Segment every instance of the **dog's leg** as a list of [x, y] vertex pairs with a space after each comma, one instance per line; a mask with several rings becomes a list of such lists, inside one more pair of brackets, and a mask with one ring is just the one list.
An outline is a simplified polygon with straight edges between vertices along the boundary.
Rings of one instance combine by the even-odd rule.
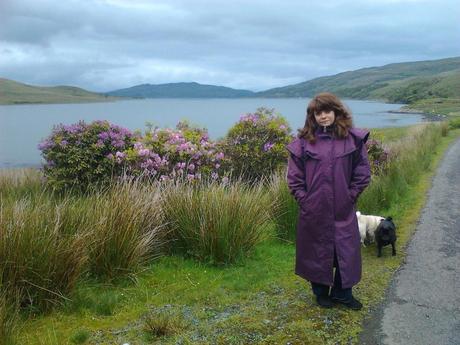
[[392, 244], [392, 256], [395, 256], [396, 255], [395, 244], [394, 242], [390, 243]]

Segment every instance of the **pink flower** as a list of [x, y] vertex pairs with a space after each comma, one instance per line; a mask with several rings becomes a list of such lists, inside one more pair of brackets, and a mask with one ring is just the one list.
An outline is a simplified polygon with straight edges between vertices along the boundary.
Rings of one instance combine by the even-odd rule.
[[176, 164], [176, 168], [180, 169], [184, 169], [186, 167], [186, 163], [184, 162], [180, 162]]
[[140, 157], [141, 156], [149, 156], [150, 154], [150, 150], [148, 149], [141, 149], [138, 152]]
[[265, 151], [266, 152], [271, 150], [274, 145], [273, 143], [269, 142], [268, 142], [264, 144], [263, 151]]
[[115, 155], [116, 159], [117, 162], [119, 163], [123, 162], [122, 161], [126, 156], [126, 154], [122, 152], [118, 151], [117, 151]]
[[189, 147], [189, 143], [187, 142], [185, 143], [183, 143], [178, 146], [176, 150], [180, 152], [181, 151], [186, 151]]
[[51, 139], [47, 139], [38, 144], [38, 149], [43, 151], [45, 150], [47, 150], [52, 147], [53, 147], [54, 143]]

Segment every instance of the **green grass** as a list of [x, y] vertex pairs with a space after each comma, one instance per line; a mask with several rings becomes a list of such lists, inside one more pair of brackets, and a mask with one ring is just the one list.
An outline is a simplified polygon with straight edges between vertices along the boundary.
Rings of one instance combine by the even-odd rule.
[[448, 116], [452, 116], [456, 117], [460, 116], [460, 98], [431, 98], [429, 99], [424, 99], [420, 100], [408, 105], [404, 106], [403, 109], [410, 110], [415, 110], [422, 111], [429, 114], [442, 114]]
[[11, 294], [8, 294], [4, 292], [0, 292], [0, 344], [5, 345], [14, 344], [14, 338], [19, 322], [19, 305], [16, 296], [11, 296]]
[[390, 143], [401, 139], [405, 137], [408, 133], [410, 129], [410, 127], [392, 127], [388, 128], [372, 129], [370, 131], [370, 137], [371, 139], [375, 139], [385, 144], [386, 143]]
[[70, 340], [73, 344], [84, 344], [90, 337], [90, 333], [85, 329], [79, 329], [75, 331], [71, 337]]
[[[391, 249], [384, 247], [382, 258], [377, 258], [375, 244], [363, 248], [363, 280], [355, 287], [355, 295], [366, 305], [362, 311], [354, 312], [341, 307], [327, 310], [317, 307], [307, 282], [293, 274], [295, 249], [292, 244], [271, 239], [257, 245], [248, 258], [223, 267], [204, 263], [179, 255], [163, 257], [147, 266], [142, 273], [137, 273], [135, 282], [124, 280], [113, 283], [103, 283], [96, 279], [79, 281], [68, 296], [69, 300], [49, 314], [23, 320], [16, 326], [20, 328], [17, 339], [17, 344], [73, 344], [78, 341], [94, 344], [143, 344], [147, 343], [170, 344], [244, 344], [249, 343], [272, 344], [346, 344], [350, 341], [355, 342], [360, 331], [362, 321], [381, 299], [392, 275], [404, 259], [404, 248], [414, 229], [436, 166], [449, 143], [460, 135], [460, 130], [449, 132], [447, 137], [440, 137], [437, 146], [431, 148], [430, 162], [422, 173], [384, 212], [393, 216], [398, 227], [397, 256], [391, 257]], [[401, 130], [386, 130], [380, 133], [384, 139], [401, 137], [412, 133], [413, 129]]]

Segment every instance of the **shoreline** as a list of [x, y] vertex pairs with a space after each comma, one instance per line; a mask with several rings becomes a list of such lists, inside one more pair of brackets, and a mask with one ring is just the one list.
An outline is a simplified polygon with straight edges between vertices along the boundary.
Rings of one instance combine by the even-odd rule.
[[440, 114], [426, 113], [426, 112], [414, 109], [410, 109], [406, 110], [401, 108], [402, 109], [395, 110], [391, 110], [387, 111], [388, 113], [397, 114], [412, 114], [421, 115], [423, 119], [423, 120], [431, 122], [438, 122], [446, 120], [449, 117], [446, 115]]

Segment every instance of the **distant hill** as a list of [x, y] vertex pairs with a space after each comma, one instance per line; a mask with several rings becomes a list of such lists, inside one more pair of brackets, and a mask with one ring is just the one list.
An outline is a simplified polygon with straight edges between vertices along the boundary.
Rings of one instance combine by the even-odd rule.
[[257, 97], [311, 97], [320, 92], [325, 91], [332, 92], [343, 98], [360, 99], [369, 99], [395, 103], [405, 103], [409, 106], [404, 108], [421, 110], [425, 112], [453, 115], [460, 115], [460, 57], [435, 60], [387, 64], [386, 66], [365, 68], [313, 79], [297, 84], [256, 92], [220, 86], [199, 84], [195, 82], [170, 83], [166, 84], [144, 84], [100, 94], [94, 93], [78, 88], [69, 86], [43, 87], [32, 86], [5, 79], [0, 79], [0, 104], [37, 103], [59, 103], [92, 102], [114, 100], [118, 97], [141, 98], [234, 98]]
[[397, 103], [415, 103], [423, 99], [452, 98], [460, 99], [460, 57], [436, 60], [399, 63], [394, 63], [379, 67], [364, 68], [353, 71], [344, 72], [334, 75], [317, 78], [301, 83], [259, 92], [255, 95], [261, 97], [311, 97], [320, 92], [325, 91], [333, 92], [339, 96], [348, 98], [380, 100]]
[[128, 88], [108, 92], [105, 94], [112, 96], [139, 98], [229, 98], [252, 97], [255, 93], [251, 91], [235, 89], [227, 87], [201, 84], [194, 82], [182, 82], [178, 83], [158, 84], [155, 85], [149, 84], [138, 85]]
[[69, 86], [41, 87], [29, 85], [6, 79], [0, 77], [0, 104], [50, 103], [69, 103], [92, 102], [106, 101], [115, 100], [116, 98], [96, 93], [90, 92], [80, 88]]

